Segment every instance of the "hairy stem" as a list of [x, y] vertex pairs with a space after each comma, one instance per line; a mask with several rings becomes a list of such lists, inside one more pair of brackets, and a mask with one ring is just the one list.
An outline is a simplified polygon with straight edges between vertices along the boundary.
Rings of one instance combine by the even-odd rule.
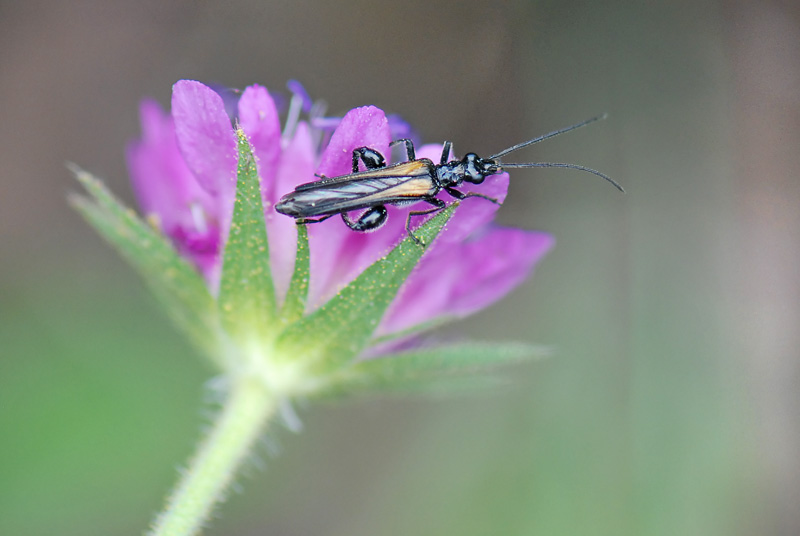
[[202, 443], [167, 503], [165, 510], [157, 517], [148, 536], [188, 536], [198, 534], [215, 506], [223, 500], [227, 490], [242, 463], [247, 457], [266, 424], [278, 408], [278, 401], [263, 383], [251, 378], [244, 378], [233, 386], [209, 434]]

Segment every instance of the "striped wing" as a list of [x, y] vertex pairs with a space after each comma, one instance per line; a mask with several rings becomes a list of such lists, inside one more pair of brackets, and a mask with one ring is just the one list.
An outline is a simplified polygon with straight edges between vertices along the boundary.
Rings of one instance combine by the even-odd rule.
[[300, 218], [330, 215], [382, 204], [395, 204], [418, 200], [422, 197], [437, 194], [439, 189], [434, 182], [434, 166], [430, 160], [421, 159], [374, 170], [370, 170], [301, 185], [295, 191], [284, 196], [276, 205], [276, 210], [280, 213]]

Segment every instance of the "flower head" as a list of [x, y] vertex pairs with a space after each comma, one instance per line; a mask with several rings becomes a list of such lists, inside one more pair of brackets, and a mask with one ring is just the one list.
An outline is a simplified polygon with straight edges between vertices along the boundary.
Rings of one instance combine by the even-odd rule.
[[[225, 401], [214, 425], [149, 534], [196, 534], [222, 497], [268, 421], [278, 412], [291, 416], [291, 400], [372, 389], [417, 388], [532, 355], [529, 345], [472, 342], [446, 345], [407, 345], [411, 337], [447, 319], [462, 317], [491, 304], [520, 283], [554, 242], [547, 234], [499, 227], [491, 223], [498, 205], [479, 198], [453, 200], [413, 228], [415, 240], [407, 236], [406, 221], [411, 206], [388, 206], [388, 222], [370, 234], [355, 232], [336, 218], [298, 227], [293, 219], [274, 211], [280, 197], [319, 176], [336, 177], [352, 172], [353, 150], [365, 146], [390, 159], [390, 140], [414, 135], [408, 124], [371, 106], [353, 109], [339, 119], [326, 118], [296, 82], [283, 125], [274, 99], [263, 86], [248, 86], [236, 100], [198, 82], [183, 80], [174, 85], [170, 114], [148, 99], [141, 104], [142, 137], [128, 146], [127, 157], [135, 191], [149, 224], [123, 205], [94, 176], [73, 168], [89, 195], [71, 197], [74, 206], [140, 272], [178, 326], [219, 369]], [[508, 174], [490, 175], [482, 185], [466, 184], [459, 190], [476, 192], [502, 203], [508, 186]], [[443, 149], [436, 144], [418, 147], [417, 156], [435, 161]]]
[[[141, 104], [142, 137], [128, 146], [127, 154], [131, 177], [143, 211], [204, 276], [213, 293], [218, 289], [225, 241], [230, 229], [236, 186], [237, 149], [235, 131], [221, 95], [199, 82], [184, 80], [174, 85], [171, 114], [164, 113], [154, 101], [146, 100]], [[381, 109], [370, 106], [353, 109], [336, 121], [311, 114], [300, 120], [295, 112], [282, 127], [276, 103], [266, 89], [256, 84], [245, 89], [237, 103], [235, 120], [250, 140], [259, 173], [270, 255], [270, 265], [279, 301], [286, 293], [294, 267], [297, 234], [294, 219], [274, 212], [275, 203], [299, 184], [315, 181], [319, 175], [334, 177], [351, 172], [353, 148], [367, 146], [390, 158], [389, 144], [398, 131], [407, 136], [411, 128], [396, 117], [388, 118]], [[476, 198], [464, 202], [407, 280], [375, 332], [382, 336], [412, 329], [440, 318], [463, 317], [493, 303], [521, 282], [551, 246], [554, 240], [544, 233], [499, 227], [491, 223], [498, 205]], [[410, 206], [390, 207], [386, 225], [371, 233], [352, 232], [338, 217], [308, 226], [310, 249], [309, 311], [319, 307], [406, 236], [405, 223]], [[465, 185], [464, 191], [474, 190], [503, 202], [508, 186], [508, 174], [491, 175], [482, 185]], [[313, 108], [301, 85], [293, 83], [294, 101], [289, 107], [307, 114]], [[438, 162], [441, 145], [423, 145], [416, 154]]]

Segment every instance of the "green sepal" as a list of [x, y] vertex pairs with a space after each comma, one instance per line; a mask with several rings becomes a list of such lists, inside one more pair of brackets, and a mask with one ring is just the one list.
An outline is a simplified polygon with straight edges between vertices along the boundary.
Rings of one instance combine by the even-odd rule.
[[[407, 236], [385, 257], [378, 260], [363, 271], [359, 276], [321, 307], [288, 327], [278, 340], [279, 354], [293, 356], [309, 365], [314, 372], [323, 375], [337, 370], [357, 357], [367, 346], [383, 315], [400, 288], [427, 248]], [[456, 201], [414, 231], [415, 236], [424, 244], [431, 244], [442, 230], [458, 205]]]
[[547, 356], [551, 353], [547, 348], [522, 343], [462, 341], [454, 344], [426, 348], [362, 360], [346, 368], [334, 379], [328, 394], [344, 394], [360, 391], [428, 391], [446, 387], [465, 387], [482, 385], [488, 380], [496, 379], [495, 368]]
[[301, 318], [305, 310], [308, 293], [310, 277], [310, 256], [308, 236], [308, 230], [306, 225], [297, 225], [297, 246], [294, 271], [281, 312], [282, 319], [285, 325], [295, 322]]
[[269, 262], [269, 254], [263, 205], [256, 163], [250, 144], [244, 132], [239, 128], [237, 132], [238, 146], [237, 185], [231, 225], [224, 251], [218, 303], [223, 327], [244, 349], [252, 344], [260, 345], [273, 336], [277, 329], [275, 292]]
[[130, 209], [117, 200], [98, 179], [74, 165], [67, 165], [91, 197], [76, 195], [70, 196], [70, 203], [142, 276], [170, 317], [200, 351], [210, 358], [218, 368], [224, 369], [220, 347], [220, 328], [215, 303], [201, 275], [185, 260], [179, 255], [163, 235], [142, 220]]
[[405, 329], [376, 337], [371, 340], [369, 346], [372, 347], [398, 340], [420, 335], [426, 332], [435, 330], [443, 326], [458, 320], [460, 317], [453, 315], [437, 317], [428, 321], [420, 323]]

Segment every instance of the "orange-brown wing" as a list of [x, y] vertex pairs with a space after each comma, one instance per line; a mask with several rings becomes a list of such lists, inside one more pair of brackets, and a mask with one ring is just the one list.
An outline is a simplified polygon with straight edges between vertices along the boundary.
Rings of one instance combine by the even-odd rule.
[[276, 210], [280, 213], [300, 218], [306, 218], [356, 210], [382, 204], [394, 204], [411, 202], [427, 196], [435, 195], [439, 190], [433, 178], [434, 165], [428, 160], [416, 160], [387, 167], [316, 182], [303, 185], [285, 196], [276, 204]]
[[296, 187], [295, 192], [311, 189], [327, 188], [344, 183], [359, 181], [370, 178], [411, 177], [432, 176], [434, 169], [432, 161], [428, 159], [418, 159], [418, 160], [403, 162], [382, 168], [371, 170], [367, 170], [336, 177], [325, 178], [321, 180], [303, 184]]

